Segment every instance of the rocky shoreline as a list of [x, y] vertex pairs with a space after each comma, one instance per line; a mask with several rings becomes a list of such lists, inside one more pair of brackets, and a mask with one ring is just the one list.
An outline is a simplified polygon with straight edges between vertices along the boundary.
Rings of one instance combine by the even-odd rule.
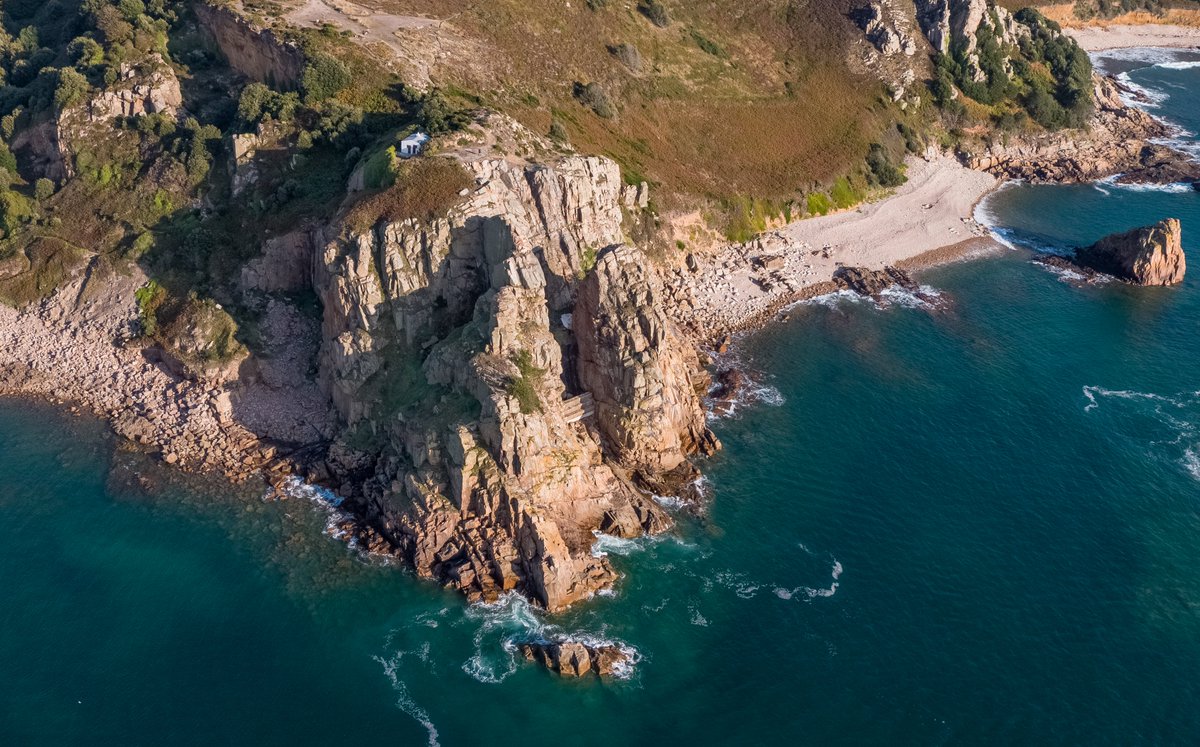
[[[117, 274], [95, 260], [46, 299], [19, 311], [0, 307], [0, 395], [40, 397], [81, 407], [108, 419], [117, 435], [177, 468], [277, 486], [294, 474], [336, 492], [348, 517], [339, 531], [366, 551], [395, 557], [425, 576], [485, 602], [515, 591], [548, 610], [557, 611], [612, 585], [618, 576], [607, 560], [591, 553], [596, 531], [627, 538], [668, 531], [673, 519], [653, 496], [692, 496], [697, 461], [720, 447], [707, 424], [706, 395], [728, 405], [747, 382], [726, 370], [711, 393], [713, 355], [726, 352], [734, 334], [767, 325], [791, 304], [843, 289], [880, 299], [892, 285], [933, 301], [908, 272], [996, 250], [998, 246], [972, 217], [978, 202], [1007, 178], [1075, 182], [1133, 169], [1137, 178], [1172, 181], [1193, 172], [1189, 160], [1149, 140], [1164, 136], [1165, 125], [1124, 103], [1114, 81], [1096, 77], [1098, 108], [1091, 131], [990, 143], [982, 152], [951, 155], [931, 149], [907, 162], [907, 182], [886, 199], [769, 231], [748, 242], [682, 256], [659, 267], [627, 239], [631, 225], [650, 215], [646, 185], [628, 187], [613, 160], [574, 155], [498, 114], [479, 115], [486, 145], [450, 149], [423, 162], [442, 164], [465, 184], [440, 218], [358, 214], [348, 206], [336, 219], [265, 241], [262, 254], [239, 270], [237, 289], [262, 318], [257, 349], [214, 377], [174, 365], [166, 345], [140, 337], [137, 291], [149, 281], [135, 266]], [[314, 293], [321, 303], [319, 320], [284, 299], [291, 292]], [[572, 649], [568, 668], [575, 674], [609, 665]], [[528, 653], [562, 672], [563, 651], [544, 649]], [[543, 154], [537, 161], [497, 155], [500, 140], [506, 153], [527, 149]]]

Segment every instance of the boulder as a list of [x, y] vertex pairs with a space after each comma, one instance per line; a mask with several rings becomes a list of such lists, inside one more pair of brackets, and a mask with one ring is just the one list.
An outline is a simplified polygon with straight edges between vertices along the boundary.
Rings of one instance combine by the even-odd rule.
[[845, 266], [837, 269], [834, 274], [834, 281], [841, 288], [851, 290], [864, 296], [878, 299], [884, 290], [895, 285], [911, 291], [917, 291], [920, 287], [909, 275], [902, 270], [890, 266], [880, 270], [873, 270], [861, 267], [851, 267]]
[[1079, 264], [1137, 285], [1173, 285], [1182, 282], [1186, 267], [1185, 257], [1181, 244], [1181, 227], [1178, 219], [1170, 218], [1153, 225], [1105, 237], [1091, 246], [1077, 249], [1076, 260]]
[[590, 673], [603, 677], [615, 676], [622, 667], [633, 664], [632, 657], [628, 652], [613, 644], [592, 644], [570, 640], [548, 642], [531, 642], [519, 644], [519, 649], [526, 660], [536, 662], [553, 672], [565, 677], [582, 677]]

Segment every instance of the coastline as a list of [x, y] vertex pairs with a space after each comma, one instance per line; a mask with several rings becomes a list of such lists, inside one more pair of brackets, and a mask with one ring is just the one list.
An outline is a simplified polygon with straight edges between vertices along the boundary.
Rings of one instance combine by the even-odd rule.
[[1115, 49], [1138, 48], [1160, 48], [1187, 49], [1200, 47], [1200, 27], [1196, 27], [1167, 24], [1108, 24], [1079, 27], [1066, 27], [1065, 31], [1070, 34], [1084, 51], [1091, 53]]
[[837, 290], [834, 274], [842, 265], [878, 270], [891, 265], [911, 272], [1003, 248], [987, 229], [974, 220], [975, 209], [982, 199], [1006, 182], [992, 175], [966, 167], [951, 156], [941, 154], [927, 159], [908, 159], [908, 182], [884, 198], [839, 213], [801, 220], [742, 244], [728, 246], [695, 272], [679, 271], [674, 276], [678, 293], [689, 300], [680, 311], [681, 321], [700, 343], [714, 346], [727, 335], [764, 326], [785, 306]]
[[[19, 310], [0, 304], [0, 397], [26, 398], [64, 407], [76, 415], [84, 409], [106, 420], [114, 432], [137, 448], [187, 472], [214, 472], [237, 484], [261, 475], [274, 483], [293, 470], [288, 454], [329, 433], [333, 421], [315, 386], [289, 374], [304, 352], [285, 351], [275, 359], [262, 358], [245, 386], [232, 390], [215, 383], [185, 379], [172, 374], [145, 345], [127, 339], [139, 315], [134, 293], [147, 279], [137, 269], [126, 275], [112, 274], [93, 284], [85, 273], [42, 301]], [[282, 323], [292, 325], [289, 346], [312, 345], [300, 323], [283, 315]]]

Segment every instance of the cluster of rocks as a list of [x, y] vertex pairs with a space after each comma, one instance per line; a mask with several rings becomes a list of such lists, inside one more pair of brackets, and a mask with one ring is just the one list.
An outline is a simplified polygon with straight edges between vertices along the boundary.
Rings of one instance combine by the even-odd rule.
[[626, 671], [633, 663], [630, 653], [615, 644], [593, 644], [569, 640], [552, 642], [530, 642], [519, 644], [518, 649], [527, 661], [536, 662], [553, 672], [565, 677], [582, 677], [591, 674], [601, 677], [609, 677]]
[[945, 55], [950, 55], [955, 45], [960, 47], [970, 76], [977, 82], [985, 80], [987, 76], [981, 68], [978, 52], [978, 32], [985, 24], [991, 28], [1005, 46], [1018, 46], [1021, 39], [1030, 35], [1030, 29], [1017, 21], [1004, 7], [985, 0], [915, 0], [917, 20], [934, 50]]
[[1078, 273], [1087, 281], [1095, 280], [1101, 274], [1114, 277], [1131, 284], [1145, 286], [1163, 286], [1179, 284], [1183, 281], [1186, 270], [1186, 260], [1181, 242], [1181, 227], [1179, 219], [1169, 218], [1152, 225], [1108, 236], [1089, 246], [1076, 249], [1072, 258], [1050, 255], [1039, 256], [1036, 261], [1046, 265]]
[[967, 165], [1007, 179], [1019, 179], [1034, 183], [1071, 183], [1091, 181], [1119, 174], [1122, 182], [1167, 183], [1200, 180], [1200, 166], [1184, 154], [1160, 141], [1173, 135], [1170, 127], [1143, 111], [1123, 103], [1120, 83], [1113, 77], [1094, 75], [1095, 113], [1086, 131], [1043, 132], [1032, 135], [1011, 135], [1003, 140], [995, 139], [981, 152], [966, 154]]
[[[205, 380], [194, 380], [178, 376], [161, 363], [161, 355], [128, 335], [138, 319], [134, 291], [145, 278], [136, 273], [130, 276], [114, 275], [84, 291], [85, 275], [67, 283], [50, 298], [21, 310], [0, 306], [0, 394], [40, 396], [52, 402], [73, 403], [109, 420], [115, 432], [140, 448], [160, 455], [165, 462], [190, 471], [215, 471], [237, 482], [261, 475], [281, 477], [290, 467], [286, 452], [243, 425], [241, 415], [243, 399], [254, 402], [260, 393]], [[321, 426], [318, 413], [296, 413], [295, 418]], [[278, 418], [290, 408], [285, 397], [280, 403], [284, 410], [272, 410], [267, 419]]]
[[92, 122], [107, 122], [118, 117], [132, 117], [152, 114], [177, 115], [184, 103], [179, 81], [173, 70], [160, 55], [154, 54], [138, 65], [126, 63], [120, 67], [117, 81], [92, 97], [81, 110]]
[[919, 96], [910, 93], [913, 83], [919, 78], [915, 57], [918, 47], [913, 32], [914, 23], [911, 10], [903, 10], [892, 0], [872, 0], [852, 14], [870, 46], [865, 52], [863, 61], [870, 70], [887, 84], [891, 92], [893, 100], [899, 102], [902, 109], [919, 104]]

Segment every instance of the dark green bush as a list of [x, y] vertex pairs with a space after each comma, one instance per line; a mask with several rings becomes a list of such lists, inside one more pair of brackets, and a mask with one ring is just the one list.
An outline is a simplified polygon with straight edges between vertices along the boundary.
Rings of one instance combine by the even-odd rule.
[[308, 59], [302, 74], [301, 85], [306, 103], [314, 103], [327, 100], [349, 86], [352, 81], [349, 68], [339, 60], [323, 53], [315, 52], [308, 55]]
[[870, 179], [874, 184], [885, 187], [896, 187], [904, 183], [907, 179], [902, 170], [893, 163], [882, 145], [876, 143], [871, 145], [866, 160]]

